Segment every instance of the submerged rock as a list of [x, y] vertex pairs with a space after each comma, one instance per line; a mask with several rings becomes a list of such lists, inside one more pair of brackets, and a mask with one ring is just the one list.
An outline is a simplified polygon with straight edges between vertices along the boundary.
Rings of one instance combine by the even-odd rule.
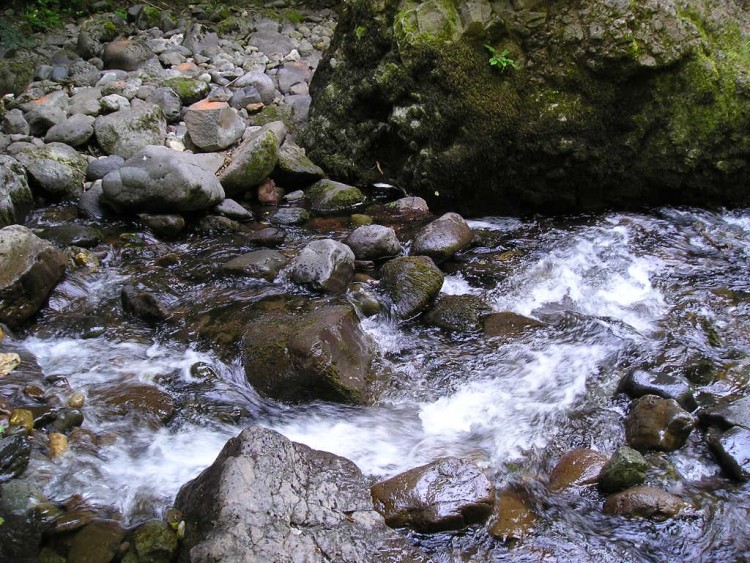
[[186, 524], [185, 537], [180, 547], [179, 560], [200, 563], [215, 561], [272, 561], [278, 563], [330, 560], [345, 563], [365, 563], [427, 561], [401, 537], [385, 525], [381, 516], [374, 511], [370, 493], [360, 471], [352, 462], [330, 453], [317, 451], [289, 440], [275, 432], [257, 426], [248, 428], [227, 443], [214, 463], [196, 478], [183, 486], [177, 496], [175, 506], [182, 511]]
[[409, 319], [424, 311], [439, 293], [442, 287], [444, 278], [443, 274], [430, 258], [425, 256], [411, 256], [395, 258], [389, 261], [382, 267], [381, 287], [392, 304], [392, 311], [398, 318]]
[[715, 430], [709, 431], [707, 438], [712, 451], [728, 475], [732, 478], [739, 481], [750, 481], [750, 430], [740, 426], [735, 426], [722, 433]]
[[278, 274], [288, 263], [289, 259], [281, 253], [277, 251], [268, 249], [260, 249], [262, 250], [253, 251], [234, 258], [222, 265], [220, 269], [226, 273], [251, 277], [259, 277], [272, 282]]
[[486, 335], [492, 337], [505, 337], [507, 338], [518, 337], [534, 329], [543, 327], [545, 323], [511, 312], [498, 312], [489, 314], [483, 318], [483, 328]]
[[481, 330], [483, 318], [491, 312], [491, 308], [479, 296], [469, 295], [442, 295], [425, 315], [425, 321], [441, 328], [457, 332], [473, 332]]
[[604, 513], [633, 517], [649, 518], [659, 521], [674, 517], [685, 505], [681, 499], [665, 491], [645, 486], [637, 486], [609, 496], [604, 505]]
[[29, 441], [25, 436], [19, 435], [0, 438], [0, 484], [8, 481], [22, 474], [26, 469], [29, 463], [31, 452], [31, 445]]
[[499, 493], [491, 525], [488, 531], [490, 535], [503, 541], [521, 540], [535, 530], [537, 517], [531, 508], [528, 494], [524, 490], [510, 488], [504, 490]]
[[694, 418], [679, 406], [677, 402], [671, 399], [666, 399], [653, 395], [646, 395], [634, 402], [626, 421], [626, 436], [628, 444], [635, 449], [641, 451], [652, 449], [670, 451], [682, 448], [695, 425]]
[[637, 451], [628, 447], [619, 448], [602, 469], [598, 479], [598, 485], [600, 489], [605, 492], [615, 492], [639, 485], [645, 481], [646, 475], [649, 465], [645, 458]]
[[417, 531], [428, 533], [462, 529], [469, 525], [482, 522], [491, 514], [495, 500], [495, 488], [480, 469], [468, 461], [453, 457], [446, 457], [429, 464], [415, 468], [374, 485], [371, 490], [376, 510], [384, 516], [387, 524], [393, 528], [409, 527]]
[[557, 491], [576, 486], [590, 485], [596, 482], [602, 469], [608, 461], [608, 456], [596, 451], [581, 448], [573, 450], [562, 456], [551, 473], [549, 485], [550, 490]]
[[97, 519], [89, 523], [76, 533], [72, 540], [67, 560], [71, 562], [81, 561], [96, 562], [101, 562], [114, 560], [119, 551], [120, 545], [126, 534], [126, 529], [118, 522], [113, 520]]

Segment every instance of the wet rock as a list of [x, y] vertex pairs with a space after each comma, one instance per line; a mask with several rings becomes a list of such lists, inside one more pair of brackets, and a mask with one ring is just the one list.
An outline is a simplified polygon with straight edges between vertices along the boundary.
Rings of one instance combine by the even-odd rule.
[[157, 563], [173, 561], [178, 545], [177, 533], [165, 522], [153, 519], [140, 525], [128, 536], [130, 547], [123, 561], [134, 559], [138, 561], [152, 561]]
[[498, 498], [492, 519], [492, 523], [488, 531], [491, 536], [506, 541], [521, 540], [534, 531], [537, 518], [530, 505], [530, 500], [526, 492], [519, 489], [510, 488], [502, 491], [498, 494]]
[[268, 227], [252, 233], [248, 236], [248, 240], [256, 244], [268, 247], [276, 247], [283, 243], [285, 239], [285, 234], [282, 230], [272, 227]]
[[453, 457], [446, 457], [429, 464], [415, 468], [375, 485], [371, 489], [375, 509], [383, 515], [387, 524], [393, 528], [409, 527], [417, 531], [427, 533], [461, 529], [469, 525], [482, 522], [492, 514], [495, 498], [494, 487], [478, 467], [468, 461]]
[[178, 95], [183, 105], [190, 105], [199, 101], [207, 96], [210, 90], [209, 84], [201, 80], [187, 77], [175, 77], [165, 80], [163, 86], [172, 90]]
[[26, 171], [18, 161], [10, 156], [0, 155], [0, 228], [22, 222], [33, 206], [33, 196], [27, 180]]
[[277, 310], [273, 302], [269, 302], [248, 324], [241, 343], [243, 365], [247, 379], [260, 394], [283, 401], [307, 401], [318, 399], [357, 404], [366, 403], [369, 399], [370, 368], [375, 354], [375, 349], [371, 338], [362, 330], [356, 313], [350, 305], [322, 306], [311, 312], [303, 313], [293, 308]]
[[457, 251], [471, 244], [473, 237], [471, 229], [461, 216], [451, 212], [444, 215], [422, 228], [414, 237], [410, 251], [410, 255], [422, 255], [431, 257], [437, 263], [443, 262], [454, 255]]
[[2, 118], [2, 131], [8, 135], [29, 135], [30, 131], [29, 125], [24, 116], [23, 112], [19, 109], [13, 109], [5, 112]]
[[735, 426], [722, 433], [714, 429], [707, 434], [708, 442], [712, 451], [727, 474], [732, 478], [739, 481], [750, 481], [750, 430], [740, 426]]
[[215, 176], [200, 165], [192, 154], [183, 153], [159, 146], [148, 146], [137, 153], [119, 169], [107, 175], [103, 181], [103, 189], [106, 199], [115, 207], [132, 211], [165, 212], [193, 211], [212, 207], [224, 199], [224, 191]]
[[310, 215], [306, 209], [298, 207], [290, 207], [286, 208], [280, 208], [274, 211], [267, 219], [273, 224], [291, 226], [301, 225], [309, 221]]
[[73, 428], [79, 427], [83, 424], [84, 418], [83, 414], [78, 408], [64, 408], [56, 411], [56, 417], [52, 425], [54, 429], [61, 433], [66, 432]]
[[75, 246], [83, 248], [92, 248], [98, 245], [102, 239], [102, 233], [95, 228], [82, 225], [71, 224], [49, 227], [44, 229], [41, 234], [41, 237], [54, 243], [58, 246], [65, 247]]
[[275, 279], [278, 274], [288, 263], [289, 259], [278, 251], [267, 249], [263, 249], [244, 254], [233, 259], [221, 266], [221, 271], [226, 273], [251, 277], [259, 277], [271, 282]]
[[620, 382], [618, 390], [627, 394], [632, 398], [638, 398], [648, 394], [676, 400], [680, 405], [689, 410], [695, 409], [697, 405], [691, 387], [686, 380], [677, 375], [659, 372], [655, 373], [643, 370], [634, 370], [626, 375]]
[[369, 260], [396, 256], [400, 254], [402, 250], [401, 245], [396, 236], [395, 232], [392, 228], [380, 225], [369, 225], [356, 228], [343, 242], [350, 247], [354, 253], [355, 257], [360, 260]]
[[157, 106], [149, 104], [144, 104], [132, 108], [97, 117], [94, 126], [97, 143], [107, 155], [115, 154], [128, 159], [148, 145], [163, 145], [166, 135], [166, 121], [162, 110]]
[[77, 200], [82, 192], [88, 160], [73, 148], [65, 144], [55, 142], [39, 147], [25, 149], [16, 154], [16, 158], [27, 170], [32, 185], [39, 188], [46, 194], [57, 199], [72, 199]]
[[645, 481], [646, 475], [649, 465], [645, 458], [637, 451], [628, 447], [622, 447], [616, 451], [603, 468], [599, 476], [598, 485], [600, 489], [605, 492], [615, 492], [639, 485]]
[[197, 227], [199, 231], [206, 233], [230, 233], [242, 231], [242, 225], [238, 222], [227, 217], [214, 215], [208, 215], [200, 219]]
[[83, 407], [85, 402], [85, 396], [82, 392], [77, 392], [70, 396], [66, 403], [69, 408], [75, 409], [79, 409]]
[[553, 491], [559, 491], [571, 487], [588, 485], [596, 483], [600, 472], [608, 460], [607, 456], [599, 452], [582, 448], [573, 450], [562, 456], [551, 473], [549, 487]]
[[399, 318], [408, 319], [417, 315], [427, 308], [440, 291], [444, 278], [443, 274], [430, 258], [425, 256], [411, 256], [395, 258], [389, 261], [382, 267], [381, 288], [392, 304], [392, 312]]
[[49, 433], [49, 457], [53, 459], [61, 457], [68, 449], [68, 443], [67, 438], [64, 434], [58, 433]]
[[490, 337], [500, 337], [513, 338], [518, 337], [530, 331], [544, 326], [544, 324], [534, 319], [511, 312], [499, 312], [495, 313], [491, 313], [484, 317], [483, 324], [484, 333]]
[[241, 221], [252, 221], [254, 217], [253, 213], [232, 199], [226, 198], [214, 208], [214, 212], [234, 220]]
[[67, 559], [71, 563], [107, 563], [114, 560], [126, 535], [126, 529], [118, 522], [113, 520], [95, 519], [78, 531], [73, 537]]
[[371, 497], [362, 474], [352, 462], [330, 453], [317, 451], [290, 441], [277, 433], [260, 427], [250, 427], [227, 443], [215, 462], [195, 479], [183, 486], [174, 505], [183, 512], [186, 523], [185, 538], [180, 548], [180, 560], [197, 562], [255, 560], [283, 563], [321, 560], [321, 550], [329, 560], [343, 563], [418, 562], [428, 559], [414, 551], [403, 538], [385, 526], [381, 516], [373, 510]]
[[321, 239], [308, 243], [294, 260], [290, 273], [291, 279], [297, 283], [310, 285], [316, 289], [336, 293], [343, 292], [351, 281], [354, 273], [354, 254], [348, 246], [330, 239]]
[[364, 194], [356, 187], [326, 179], [322, 179], [317, 182], [308, 188], [305, 194], [309, 200], [313, 211], [324, 214], [331, 213], [335, 213], [350, 212], [363, 204], [365, 200]]
[[660, 521], [674, 517], [686, 505], [677, 497], [660, 489], [644, 486], [637, 486], [607, 497], [603, 510], [606, 514], [619, 515], [633, 517], [649, 518]]
[[482, 330], [482, 319], [491, 312], [491, 308], [478, 296], [470, 295], [442, 295], [424, 316], [426, 322], [444, 329], [457, 332], [473, 332]]
[[109, 173], [119, 169], [124, 164], [125, 159], [117, 154], [92, 160], [89, 164], [86, 173], [86, 179], [89, 181], [93, 181], [101, 179]]
[[0, 229], [0, 321], [13, 328], [20, 326], [37, 312], [64, 273], [67, 260], [64, 254], [49, 243], [36, 236], [27, 228], [17, 225], [14, 225]]
[[713, 425], [723, 429], [727, 429], [735, 426], [739, 426], [750, 429], [750, 396], [748, 396], [724, 405], [717, 406], [709, 409], [704, 409], [699, 412], [699, 418], [704, 425]]
[[123, 286], [121, 292], [122, 305], [125, 310], [142, 319], [148, 322], [158, 322], [166, 320], [170, 314], [169, 310], [165, 303], [152, 292], [135, 284], [128, 283]]
[[245, 123], [234, 108], [230, 107], [226, 102], [210, 101], [204, 101], [193, 103], [185, 112], [184, 119], [191, 140], [201, 151], [213, 152], [221, 150], [233, 144], [241, 138], [245, 130]]
[[3, 377], [11, 373], [21, 362], [20, 356], [16, 353], [0, 353], [0, 377]]
[[147, 214], [143, 213], [138, 215], [139, 220], [156, 235], [169, 238], [179, 235], [186, 228], [186, 221], [181, 215], [175, 214]]
[[18, 435], [0, 438], [0, 483], [5, 483], [22, 474], [26, 469], [28, 465], [31, 453], [31, 446], [29, 440], [24, 436]]
[[36, 561], [38, 554], [44, 528], [44, 524], [36, 508], [47, 500], [39, 487], [23, 480], [16, 479], [2, 485], [0, 492], [0, 509], [4, 522], [0, 529], [0, 561], [17, 562]]
[[276, 134], [271, 128], [265, 127], [250, 134], [231, 155], [231, 161], [227, 167], [219, 173], [219, 179], [227, 194], [232, 195], [241, 193], [259, 184], [270, 175], [276, 164], [278, 157], [278, 149], [280, 142]]
[[138, 420], [143, 421], [153, 426], [158, 426], [164, 424], [170, 420], [174, 414], [175, 410], [174, 402], [169, 394], [152, 385], [140, 383], [125, 383], [117, 386], [102, 389], [98, 394], [94, 395], [94, 399], [105, 404], [108, 410], [107, 416], [131, 416]]
[[277, 164], [271, 176], [280, 186], [291, 190], [304, 188], [325, 177], [323, 170], [315, 164], [306, 156], [305, 151], [290, 139], [286, 139], [279, 149]]
[[681, 408], [677, 402], [671, 399], [666, 399], [653, 395], [646, 395], [634, 402], [626, 421], [626, 438], [629, 445], [635, 449], [641, 451], [652, 449], [670, 451], [678, 449], [684, 445], [695, 424], [694, 418], [686, 411]]
[[154, 53], [150, 50], [146, 44], [138, 40], [122, 39], [121, 40], [113, 41], [105, 45], [102, 58], [106, 69], [118, 69], [128, 71], [134, 71], [141, 67], [145, 62], [154, 57]]
[[180, 97], [172, 88], [166, 87], [161, 87], [156, 89], [146, 98], [146, 102], [160, 107], [165, 117], [167, 123], [173, 124], [179, 122], [183, 103]]

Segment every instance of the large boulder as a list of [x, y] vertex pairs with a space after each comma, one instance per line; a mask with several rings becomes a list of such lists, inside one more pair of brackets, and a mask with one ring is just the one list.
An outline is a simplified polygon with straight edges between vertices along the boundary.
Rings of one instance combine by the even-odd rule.
[[134, 71], [141, 67], [145, 62], [154, 57], [154, 53], [150, 49], [144, 42], [138, 40], [126, 39], [121, 39], [108, 43], [103, 50], [103, 59], [105, 68], [110, 69], [118, 69], [128, 71]]
[[191, 105], [185, 113], [184, 118], [190, 139], [201, 151], [214, 152], [227, 148], [241, 138], [245, 130], [245, 123], [236, 110], [230, 107], [227, 102], [211, 101], [200, 101]]
[[430, 258], [425, 256], [397, 257], [389, 261], [382, 267], [381, 287], [390, 302], [392, 312], [397, 318], [408, 319], [414, 317], [426, 309], [439, 293], [442, 287], [444, 279], [443, 274]]
[[278, 151], [281, 141], [272, 127], [266, 126], [248, 136], [232, 153], [230, 164], [219, 173], [219, 178], [228, 195], [239, 194], [259, 184], [270, 175], [276, 165], [278, 158]]
[[291, 441], [275, 432], [257, 426], [244, 429], [238, 437], [228, 441], [214, 463], [196, 478], [183, 486], [174, 503], [182, 512], [186, 524], [185, 537], [180, 547], [179, 558], [181, 562], [206, 563], [210, 561], [272, 561], [277, 563], [337, 561], [343, 563], [415, 562], [427, 560], [415, 552], [404, 539], [385, 525], [381, 516], [375, 512], [363, 475], [352, 462], [330, 453], [318, 451]]
[[118, 169], [106, 175], [103, 180], [103, 190], [106, 200], [114, 206], [128, 211], [169, 212], [192, 211], [210, 208], [224, 199], [224, 190], [214, 174], [204, 168], [192, 154], [172, 150], [162, 146], [147, 146], [132, 156]]
[[104, 152], [109, 155], [115, 154], [127, 159], [146, 146], [163, 144], [166, 136], [166, 119], [160, 107], [149, 104], [145, 104], [129, 109], [125, 109], [103, 116], [97, 117], [94, 125], [94, 129], [97, 142]]
[[324, 177], [324, 171], [309, 159], [302, 148], [300, 147], [290, 139], [286, 139], [279, 149], [277, 165], [272, 175], [273, 179], [281, 186], [290, 190], [304, 188]]
[[636, 450], [643, 451], [654, 449], [665, 451], [670, 451], [682, 448], [695, 425], [695, 420], [692, 415], [680, 407], [675, 400], [662, 398], [655, 395], [646, 395], [635, 401], [626, 419], [626, 436], [628, 444]]
[[343, 241], [351, 248], [354, 253], [356, 258], [360, 260], [370, 260], [396, 256], [400, 254], [402, 250], [401, 245], [397, 238], [393, 228], [380, 225], [364, 225], [357, 228]]
[[33, 206], [33, 196], [28, 183], [25, 170], [18, 161], [11, 157], [4, 155], [0, 155], [0, 228], [16, 223], [21, 223]]
[[397, 184], [407, 185], [439, 207], [478, 212], [537, 210], [552, 212], [670, 202], [701, 203], [748, 203], [748, 144], [750, 140], [750, 56], [745, 48], [750, 11], [736, 0], [648, 0], [641, 2], [598, 0], [583, 3], [542, 0], [518, 2], [344, 0], [331, 46], [312, 79], [310, 120], [301, 137], [311, 157], [331, 175], [351, 183], [371, 183], [387, 177]]
[[350, 212], [363, 204], [366, 198], [357, 187], [326, 179], [322, 179], [315, 183], [306, 191], [305, 195], [309, 199], [312, 210], [321, 214]]
[[307, 244], [296, 258], [291, 268], [290, 276], [292, 280], [299, 283], [311, 285], [315, 289], [338, 293], [343, 292], [353, 278], [355, 255], [349, 247], [331, 239], [322, 239], [313, 241]]
[[87, 158], [68, 145], [55, 142], [39, 147], [32, 146], [17, 153], [16, 158], [26, 169], [33, 186], [40, 189], [44, 194], [56, 199], [78, 199], [82, 191], [88, 164]]
[[451, 258], [459, 250], [469, 245], [472, 241], [473, 236], [470, 228], [464, 219], [456, 213], [449, 212], [427, 225], [418, 232], [413, 239], [410, 254], [430, 256], [437, 264]]
[[38, 311], [64, 273], [67, 261], [66, 255], [48, 242], [41, 239], [32, 233], [28, 228], [18, 225], [13, 225], [0, 229], [0, 321], [11, 327], [17, 327], [21, 325]]
[[495, 501], [495, 488], [481, 470], [469, 461], [454, 457], [446, 457], [426, 465], [415, 468], [374, 485], [371, 489], [376, 508], [385, 518], [387, 525], [394, 527], [408, 527], [421, 532], [436, 532], [461, 529], [469, 525], [485, 521], [492, 512]]

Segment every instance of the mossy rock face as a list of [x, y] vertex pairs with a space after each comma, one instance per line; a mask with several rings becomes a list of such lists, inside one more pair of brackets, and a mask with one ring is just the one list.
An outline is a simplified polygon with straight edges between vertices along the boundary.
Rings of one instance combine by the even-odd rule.
[[190, 105], [201, 100], [208, 95], [210, 88], [209, 84], [203, 81], [197, 79], [186, 77], [174, 77], [166, 80], [163, 85], [174, 90], [177, 94], [184, 105]]
[[0, 97], [10, 93], [17, 95], [21, 94], [32, 80], [35, 69], [45, 60], [42, 56], [29, 49], [20, 49], [11, 56], [0, 59]]
[[382, 270], [381, 287], [391, 303], [392, 313], [397, 317], [403, 319], [409, 319], [423, 312], [437, 296], [442, 288], [444, 278], [443, 274], [430, 258], [425, 256], [397, 257], [386, 263]]
[[305, 195], [310, 200], [312, 210], [320, 214], [337, 213], [351, 211], [363, 204], [365, 200], [365, 196], [358, 188], [326, 179], [322, 179], [315, 183], [306, 191]]
[[[335, 178], [354, 184], [388, 180], [426, 198], [432, 207], [474, 213], [530, 211], [560, 212], [673, 203], [706, 204], [748, 204], [750, 193], [745, 187], [750, 176], [750, 41], [742, 30], [750, 27], [750, 13], [733, 1], [688, 0], [568, 3], [540, 0], [536, 2], [485, 2], [478, 0], [389, 1], [345, 0], [331, 48], [312, 79], [310, 121], [300, 138], [310, 157]], [[518, 67], [492, 68], [486, 44], [507, 55]]]

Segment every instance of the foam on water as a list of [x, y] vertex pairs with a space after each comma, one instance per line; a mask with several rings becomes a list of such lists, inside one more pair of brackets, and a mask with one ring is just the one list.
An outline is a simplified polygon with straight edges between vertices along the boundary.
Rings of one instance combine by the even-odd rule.
[[465, 295], [469, 294], [474, 295], [478, 295], [482, 294], [482, 290], [471, 286], [467, 280], [459, 273], [451, 275], [446, 275], [441, 290], [441, 294], [452, 295]]

